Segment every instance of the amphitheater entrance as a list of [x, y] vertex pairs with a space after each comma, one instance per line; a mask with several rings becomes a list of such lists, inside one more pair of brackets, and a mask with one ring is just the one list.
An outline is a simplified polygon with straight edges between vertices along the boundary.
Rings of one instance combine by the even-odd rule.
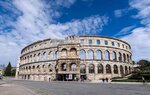
[[76, 79], [76, 74], [58, 74], [57, 76], [57, 80], [60, 81], [75, 81]]

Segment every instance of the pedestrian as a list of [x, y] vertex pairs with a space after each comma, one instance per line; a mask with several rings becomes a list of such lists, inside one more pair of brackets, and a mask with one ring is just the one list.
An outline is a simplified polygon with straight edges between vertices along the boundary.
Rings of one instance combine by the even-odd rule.
[[108, 78], [106, 76], [106, 81], [108, 84]]
[[142, 79], [144, 85], [145, 83], [145, 79], [142, 75]]
[[105, 79], [103, 78], [102, 80], [104, 84], [105, 80]]

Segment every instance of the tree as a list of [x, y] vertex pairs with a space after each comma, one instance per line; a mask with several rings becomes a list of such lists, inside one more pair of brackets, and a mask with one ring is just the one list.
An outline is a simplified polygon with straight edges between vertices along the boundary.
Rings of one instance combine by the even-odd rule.
[[141, 70], [144, 70], [149, 69], [150, 65], [150, 62], [146, 60], [141, 60], [138, 62], [136, 63], [139, 64]]
[[11, 64], [9, 61], [9, 64], [7, 66], [5, 70], [5, 74], [3, 75], [7, 76], [11, 76], [11, 67], [12, 69]]

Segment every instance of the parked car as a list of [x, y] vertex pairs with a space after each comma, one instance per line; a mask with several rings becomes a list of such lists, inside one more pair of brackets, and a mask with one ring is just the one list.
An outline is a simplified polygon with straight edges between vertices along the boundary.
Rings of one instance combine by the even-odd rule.
[[3, 75], [0, 75], [0, 79], [3, 79]]

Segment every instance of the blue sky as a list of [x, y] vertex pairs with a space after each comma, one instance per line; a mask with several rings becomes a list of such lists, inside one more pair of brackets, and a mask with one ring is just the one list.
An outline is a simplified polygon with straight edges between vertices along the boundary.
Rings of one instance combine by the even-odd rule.
[[7, 64], [10, 60], [14, 67], [20, 54], [20, 50], [25, 46], [35, 41], [47, 38], [58, 38], [62, 37], [63, 38], [68, 35], [98, 35], [118, 38], [122, 40], [126, 41], [132, 45], [133, 60], [137, 61], [141, 59], [145, 59], [150, 60], [150, 14], [150, 0], [0, 0], [0, 54], [1, 52], [0, 59], [0, 64]]

